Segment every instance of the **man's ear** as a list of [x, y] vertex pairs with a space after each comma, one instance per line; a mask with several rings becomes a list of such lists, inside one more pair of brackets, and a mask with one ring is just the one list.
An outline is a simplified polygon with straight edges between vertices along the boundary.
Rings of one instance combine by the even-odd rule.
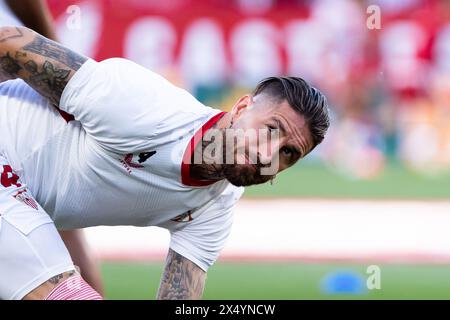
[[231, 113], [233, 121], [234, 120], [240, 117], [243, 111], [247, 110], [251, 105], [252, 105], [253, 101], [252, 95], [248, 94], [243, 96], [235, 103], [235, 104], [232, 108]]

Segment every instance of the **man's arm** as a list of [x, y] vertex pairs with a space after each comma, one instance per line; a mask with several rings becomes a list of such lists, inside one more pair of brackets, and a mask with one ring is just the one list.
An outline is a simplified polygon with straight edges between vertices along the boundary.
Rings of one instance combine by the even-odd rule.
[[52, 19], [53, 20], [45, 0], [6, 0], [7, 4], [12, 11], [20, 20], [25, 26], [50, 39], [56, 40], [56, 36], [52, 24]]
[[25, 27], [2, 27], [0, 30], [0, 73], [10, 79], [21, 78], [42, 95], [50, 100], [53, 104], [58, 105], [63, 91], [68, 82], [74, 74], [87, 59], [87, 58], [53, 41], [48, 39]]
[[87, 243], [83, 229], [73, 229], [75, 230], [58, 231], [71, 256], [74, 264], [79, 267], [79, 271], [84, 280], [96, 290], [102, 297], [104, 293], [101, 275], [97, 260], [93, 256], [88, 243]]
[[165, 269], [162, 276], [157, 296], [157, 299], [166, 300], [193, 300], [202, 298], [206, 276], [206, 272], [204, 271], [195, 264], [186, 258], [170, 249], [167, 257]]

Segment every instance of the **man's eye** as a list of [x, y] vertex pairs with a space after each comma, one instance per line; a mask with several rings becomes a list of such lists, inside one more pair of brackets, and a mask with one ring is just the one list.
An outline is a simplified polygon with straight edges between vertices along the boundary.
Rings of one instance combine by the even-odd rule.
[[292, 154], [292, 150], [286, 147], [282, 147], [280, 151], [286, 155], [290, 157]]

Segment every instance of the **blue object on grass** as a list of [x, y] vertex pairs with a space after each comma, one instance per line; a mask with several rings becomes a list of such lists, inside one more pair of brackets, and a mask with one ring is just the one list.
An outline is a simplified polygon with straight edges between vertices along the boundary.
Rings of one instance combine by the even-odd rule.
[[336, 271], [328, 274], [322, 279], [321, 287], [322, 291], [326, 294], [352, 294], [357, 295], [366, 293], [367, 290], [366, 285], [366, 279], [358, 273], [353, 271], [345, 270], [340, 271]]

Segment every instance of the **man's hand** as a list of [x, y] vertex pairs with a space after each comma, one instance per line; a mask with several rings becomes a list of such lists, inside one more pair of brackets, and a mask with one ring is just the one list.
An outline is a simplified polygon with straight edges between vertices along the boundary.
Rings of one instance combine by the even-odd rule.
[[165, 269], [161, 279], [161, 281], [157, 296], [157, 299], [166, 300], [193, 300], [202, 298], [204, 286], [206, 278], [206, 272], [204, 271], [192, 262], [174, 251], [170, 249], [167, 257]]
[[0, 78], [14, 79], [21, 78], [42, 95], [50, 100], [53, 104], [58, 105], [63, 91], [68, 82], [74, 74], [87, 59], [87, 58], [72, 51], [51, 40], [44, 37], [25, 27], [0, 27]]

